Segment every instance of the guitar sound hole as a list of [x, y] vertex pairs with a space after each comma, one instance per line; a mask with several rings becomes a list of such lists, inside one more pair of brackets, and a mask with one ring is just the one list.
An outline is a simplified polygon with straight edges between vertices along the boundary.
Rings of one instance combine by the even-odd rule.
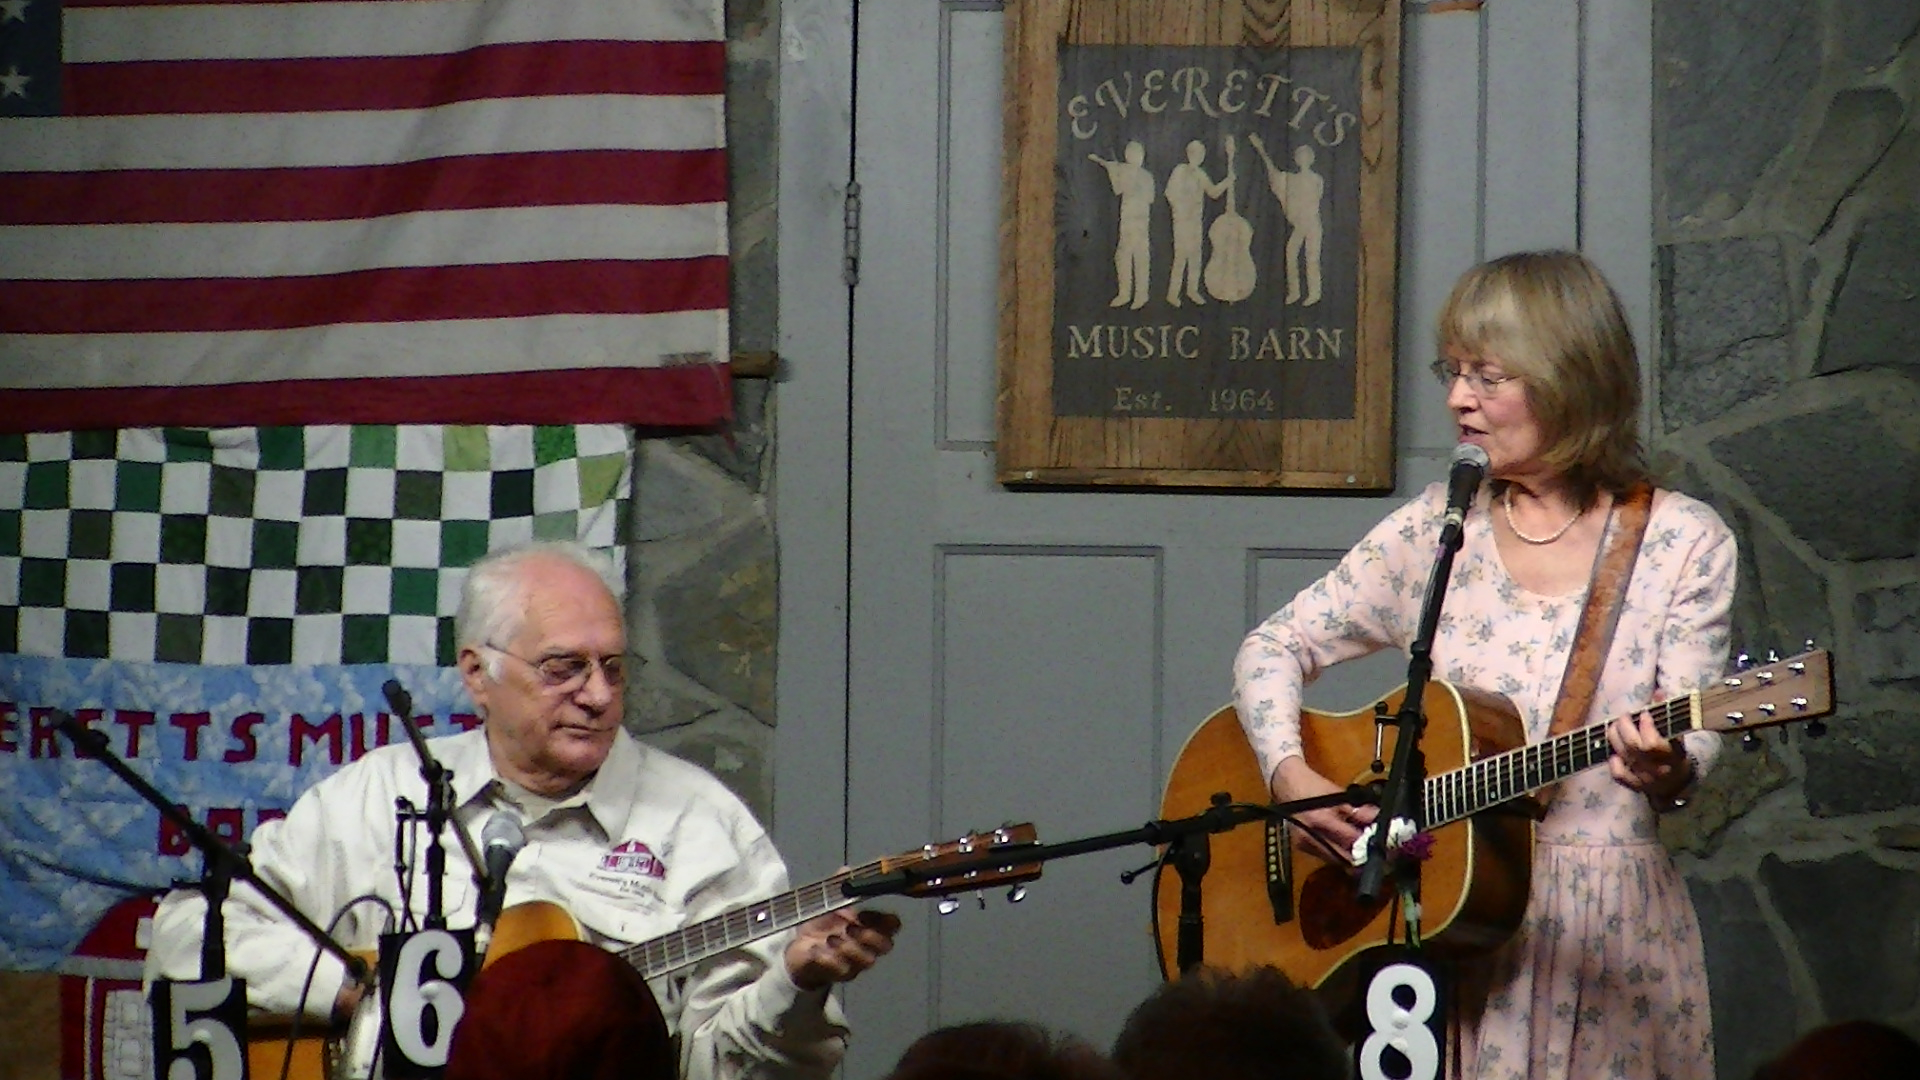
[[1307, 876], [1301, 888], [1298, 916], [1303, 941], [1314, 949], [1329, 949], [1350, 941], [1370, 925], [1390, 901], [1390, 894], [1384, 890], [1381, 897], [1370, 903], [1364, 902], [1356, 895], [1356, 881], [1351, 869], [1329, 865], [1320, 867]]

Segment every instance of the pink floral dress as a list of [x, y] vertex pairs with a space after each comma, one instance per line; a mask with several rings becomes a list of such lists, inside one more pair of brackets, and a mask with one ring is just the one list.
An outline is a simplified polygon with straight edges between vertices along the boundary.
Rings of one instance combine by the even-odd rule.
[[[1558, 784], [1538, 830], [1530, 903], [1521, 929], [1505, 946], [1467, 966], [1459, 991], [1464, 1014], [1459, 1041], [1460, 1075], [1471, 1080], [1629, 1078], [1648, 1080], [1712, 1080], [1715, 1072], [1707, 982], [1698, 923], [1686, 885], [1658, 837], [1649, 800], [1613, 782], [1605, 768], [1593, 768]], [[1301, 688], [1327, 666], [1389, 647], [1405, 650], [1416, 633], [1422, 594], [1436, 556], [1446, 491], [1437, 484], [1381, 522], [1328, 574], [1252, 631], [1235, 663], [1237, 710], [1265, 774], [1300, 751]], [[1736, 564], [1736, 540], [1712, 508], [1685, 495], [1663, 491], [1655, 502], [1588, 723], [1638, 710], [1660, 690], [1676, 696], [1719, 676], [1726, 660]], [[1484, 491], [1467, 522], [1433, 646], [1434, 678], [1504, 693], [1525, 718], [1529, 742], [1544, 738], [1587, 590], [1553, 597], [1529, 592], [1510, 579], [1497, 552]], [[1694, 731], [1684, 741], [1700, 772], [1710, 768], [1719, 748], [1718, 735]]]

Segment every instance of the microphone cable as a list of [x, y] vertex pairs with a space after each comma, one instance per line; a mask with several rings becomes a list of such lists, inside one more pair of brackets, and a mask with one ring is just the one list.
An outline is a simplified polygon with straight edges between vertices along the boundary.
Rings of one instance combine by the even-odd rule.
[[[313, 983], [323, 950], [316, 948], [304, 978], [297, 999], [300, 1004], [293, 1012], [277, 1080], [288, 1080], [295, 1048], [305, 1014], [304, 1005]], [[393, 905], [384, 898], [374, 893], [364, 893], [349, 900], [336, 911], [325, 928], [328, 936], [333, 937], [341, 923], [353, 908], [366, 903], [376, 904], [385, 911], [385, 932], [392, 932], [397, 918]], [[377, 1044], [371, 1061], [369, 1076], [377, 1075], [379, 1048]], [[329, 1073], [323, 1080], [336, 1080]]]

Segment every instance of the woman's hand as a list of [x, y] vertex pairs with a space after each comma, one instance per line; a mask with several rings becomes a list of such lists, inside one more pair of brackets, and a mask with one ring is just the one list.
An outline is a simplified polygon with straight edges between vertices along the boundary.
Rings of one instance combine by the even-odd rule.
[[[1353, 865], [1351, 854], [1355, 842], [1365, 827], [1376, 819], [1377, 806], [1345, 804], [1326, 807], [1297, 814], [1294, 819], [1304, 827], [1294, 832], [1302, 849], [1322, 860], [1345, 866]], [[1285, 802], [1346, 791], [1344, 787], [1334, 783], [1315, 771], [1301, 757], [1289, 757], [1274, 770], [1272, 792], [1277, 802]]]
[[1657, 802], [1672, 802], [1693, 780], [1693, 766], [1678, 741], [1661, 734], [1655, 726], [1649, 712], [1642, 712], [1636, 716], [1619, 718], [1608, 726], [1608, 740], [1612, 750], [1609, 767], [1613, 779], [1623, 786], [1646, 795]]

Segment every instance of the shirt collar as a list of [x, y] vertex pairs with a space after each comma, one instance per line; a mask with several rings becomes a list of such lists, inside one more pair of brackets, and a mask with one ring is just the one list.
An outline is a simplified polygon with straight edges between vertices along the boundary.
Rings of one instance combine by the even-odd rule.
[[639, 776], [647, 751], [623, 728], [616, 732], [614, 741], [606, 759], [587, 787], [587, 808], [609, 837], [618, 836], [630, 818], [637, 792], [628, 779]]
[[[618, 778], [636, 776], [641, 769], [647, 750], [623, 728], [618, 731], [605, 761], [586, 787], [586, 808], [608, 836], [616, 835], [628, 820], [637, 793], [630, 784]], [[461, 735], [435, 741], [435, 753], [444, 767], [452, 772], [455, 806], [460, 807], [489, 795], [500, 778], [493, 764], [482, 726]]]
[[497, 777], [487, 747], [483, 726], [449, 738], [436, 740], [433, 748], [442, 765], [452, 773], [452, 784], [455, 807], [463, 807], [488, 791]]

